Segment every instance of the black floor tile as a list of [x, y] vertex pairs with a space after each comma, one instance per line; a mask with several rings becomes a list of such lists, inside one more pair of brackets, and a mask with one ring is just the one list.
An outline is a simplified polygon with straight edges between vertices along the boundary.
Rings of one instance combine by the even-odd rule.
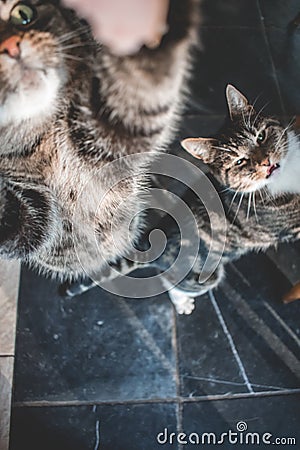
[[[176, 432], [177, 428], [176, 405], [170, 404], [165, 405], [161, 404], [147, 405], [127, 405], [87, 407], [17, 408], [13, 410], [11, 434], [11, 441], [10, 450], [93, 450], [154, 450], [162, 447], [157, 440], [158, 434], [162, 432], [165, 427]], [[167, 449], [177, 449], [177, 445], [163, 445]]]
[[221, 0], [202, 0], [201, 11], [202, 25], [207, 26], [230, 26], [247, 27], [260, 26], [260, 16], [256, 0], [229, 0], [225, 1]]
[[200, 115], [187, 115], [184, 117], [181, 129], [180, 134], [182, 138], [196, 136], [209, 137], [218, 132], [222, 125], [226, 117], [222, 115], [220, 116], [207, 116], [198, 114]]
[[196, 309], [191, 316], [185, 317], [178, 317], [178, 338], [181, 384], [181, 395], [186, 397], [197, 396], [216, 395], [232, 393], [242, 393], [247, 392], [247, 388], [241, 375], [238, 366], [226, 337], [221, 327], [217, 316], [208, 295], [200, 297], [196, 301]]
[[[215, 433], [220, 441], [220, 447], [225, 449], [238, 448], [243, 449], [248, 448], [270, 448], [277, 438], [288, 437], [296, 439], [296, 444], [289, 446], [295, 449], [299, 444], [300, 435], [298, 423], [298, 419], [300, 411], [300, 397], [295, 395], [294, 397], [290, 396], [255, 398], [217, 401], [185, 404], [183, 411], [183, 429], [188, 438], [195, 442], [195, 436], [190, 433], [197, 433], [201, 438], [199, 447], [209, 448], [213, 447], [213, 440], [211, 440], [211, 445], [208, 445], [208, 437], [203, 436], [205, 445], [201, 446], [203, 433]], [[227, 436], [223, 436], [223, 444], [221, 435], [232, 430], [233, 433], [237, 433], [237, 427], [241, 430], [243, 425], [239, 422], [244, 422], [248, 428], [246, 432], [231, 436], [232, 439], [237, 438], [239, 443], [233, 441], [229, 442]], [[251, 439], [247, 445], [246, 433], [259, 433], [260, 445], [251, 445]], [[191, 443], [183, 446], [186, 450], [197, 448], [197, 446]], [[263, 443], [262, 439], [263, 435], [269, 440], [270, 445]], [[284, 448], [284, 445], [279, 445], [279, 448]], [[267, 433], [273, 436], [266, 436]], [[241, 439], [244, 439], [241, 445]]]
[[[267, 253], [268, 256], [291, 283], [294, 284], [300, 280], [300, 241], [295, 243], [291, 244], [286, 243], [279, 245], [277, 249], [273, 248], [269, 249]], [[288, 308], [285, 309], [288, 310]]]
[[286, 30], [288, 26], [300, 12], [300, 6], [298, 0], [284, 0], [286, 1], [278, 0], [259, 0], [259, 2], [266, 27], [274, 27], [281, 28]]
[[285, 108], [288, 114], [300, 114], [300, 93], [299, 89], [300, 81], [300, 61], [299, 57], [300, 47], [300, 27], [290, 35], [286, 30], [279, 30], [267, 29], [267, 34], [276, 71]]
[[15, 401], [54, 400], [119, 400], [163, 397], [172, 397], [176, 394], [175, 371], [175, 354], [172, 346], [173, 310], [167, 295], [160, 299], [124, 301], [122, 298], [114, 297], [99, 289], [95, 289], [73, 300], [64, 300], [57, 295], [57, 285], [25, 270], [22, 275], [17, 340], [17, 353], [15, 367]]
[[202, 31], [203, 50], [197, 55], [192, 84], [192, 93], [189, 100], [188, 113], [222, 115], [227, 114], [227, 107], [225, 97], [225, 89], [227, 84], [233, 84], [239, 89], [252, 101], [256, 100], [258, 110], [267, 103], [266, 112], [282, 114], [282, 110], [274, 76], [272, 63], [267, 44], [262, 31], [258, 30], [233, 29], [224, 28], [220, 29], [211, 29]]
[[282, 296], [289, 284], [286, 279], [271, 261], [264, 255], [251, 255], [237, 262], [234, 268], [227, 266], [227, 278], [215, 293], [215, 297], [241, 360], [246, 374], [253, 391], [264, 391], [280, 389], [295, 389], [300, 388], [300, 344], [298, 320], [300, 304], [296, 302], [288, 306], [279, 303]]

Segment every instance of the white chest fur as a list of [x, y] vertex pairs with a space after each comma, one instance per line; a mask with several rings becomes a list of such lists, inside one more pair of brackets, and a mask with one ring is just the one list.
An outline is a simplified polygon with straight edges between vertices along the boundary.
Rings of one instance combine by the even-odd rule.
[[293, 132], [288, 132], [288, 151], [286, 156], [282, 162], [280, 172], [270, 179], [270, 182], [267, 186], [271, 194], [276, 195], [287, 193], [300, 193], [300, 142], [298, 136]]

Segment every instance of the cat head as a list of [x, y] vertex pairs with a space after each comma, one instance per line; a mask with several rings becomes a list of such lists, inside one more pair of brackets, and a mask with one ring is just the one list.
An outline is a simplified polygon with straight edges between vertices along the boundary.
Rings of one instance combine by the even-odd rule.
[[233, 190], [244, 192], [252, 192], [260, 189], [269, 184], [274, 182], [281, 169], [281, 165], [287, 153], [287, 133], [285, 128], [276, 120], [256, 112], [254, 108], [242, 93], [229, 84], [226, 90], [226, 94], [229, 111], [229, 117], [224, 126], [215, 138], [187, 138], [181, 143], [184, 149], [207, 164], [214, 175], [222, 184]]
[[59, 2], [55, 1], [32, 0], [21, 2], [17, 0], [0, 0], [0, 127], [18, 124], [25, 120], [36, 122], [47, 120], [55, 110], [59, 99], [64, 97], [63, 88], [71, 77], [79, 63], [78, 49], [82, 51], [81, 34], [82, 28], [74, 13], [59, 6]]

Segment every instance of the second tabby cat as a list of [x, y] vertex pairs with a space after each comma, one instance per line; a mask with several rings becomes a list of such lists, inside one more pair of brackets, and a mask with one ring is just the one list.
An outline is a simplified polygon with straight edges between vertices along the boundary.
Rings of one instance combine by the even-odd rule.
[[[175, 261], [179, 248], [190, 243], [183, 242], [176, 226], [170, 226], [169, 219], [164, 219], [160, 227], [166, 232], [167, 244], [164, 253], [150, 265], [161, 271], [163, 281], [178, 312], [187, 314], [192, 312], [194, 305], [194, 298], [217, 286], [223, 278], [226, 263], [233, 261], [252, 250], [265, 250], [271, 246], [276, 246], [279, 242], [297, 240], [300, 236], [300, 197], [297, 193], [300, 189], [299, 175], [300, 171], [300, 144], [297, 136], [289, 127], [285, 127], [276, 119], [257, 113], [244, 96], [233, 86], [229, 85], [226, 92], [229, 111], [229, 116], [219, 133], [212, 138], [189, 138], [182, 142], [183, 147], [194, 156], [207, 164], [212, 175], [212, 180], [223, 204], [227, 226], [227, 235], [225, 249], [221, 244], [224, 233], [224, 218], [220, 216], [214, 224], [214, 240], [212, 240], [210, 220], [204, 205], [199, 198], [188, 199], [188, 204], [196, 220], [201, 244], [196, 260], [187, 276], [176, 287], [173, 280], [163, 274]], [[211, 245], [215, 256], [220, 257], [220, 263], [214, 274], [203, 284], [199, 283], [199, 277]], [[125, 260], [120, 264], [124, 273], [141, 266], [136, 264], [131, 265]]]

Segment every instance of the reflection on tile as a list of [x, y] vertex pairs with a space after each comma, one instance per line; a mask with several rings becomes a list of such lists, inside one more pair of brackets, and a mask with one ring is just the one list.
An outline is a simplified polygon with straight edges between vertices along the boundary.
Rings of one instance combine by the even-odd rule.
[[[21, 450], [25, 449], [36, 450], [89, 450], [93, 449], [114, 450], [157, 450], [163, 447], [157, 441], [157, 435], [166, 427], [175, 432], [177, 428], [176, 406], [172, 404], [150, 404], [142, 405], [125, 405], [88, 407], [32, 408], [15, 408], [13, 412], [10, 450]], [[177, 450], [177, 445], [163, 445], [164, 449]]]
[[19, 263], [14, 261], [0, 261], [0, 355], [13, 355], [15, 346], [16, 319], [17, 311], [17, 301], [19, 285]]
[[295, 389], [300, 388], [300, 351], [299, 326], [298, 322], [300, 302], [287, 306], [278, 302], [289, 284], [285, 277], [265, 255], [250, 255], [239, 261], [233, 266], [227, 268], [227, 278], [215, 294], [228, 328], [233, 338], [254, 391], [284, 389]]
[[8, 450], [8, 443], [10, 423], [11, 396], [12, 387], [13, 369], [13, 363], [14, 361], [12, 357], [0, 357], [0, 450]]
[[36, 400], [119, 400], [174, 396], [176, 392], [175, 371], [175, 356], [172, 345], [173, 309], [167, 297], [127, 301], [111, 295], [100, 289], [95, 289], [73, 300], [63, 300], [57, 293], [57, 285], [24, 269], [22, 273], [17, 342], [18, 349], [15, 366], [15, 401]]
[[[258, 433], [262, 436], [265, 433], [269, 433], [273, 436], [269, 436], [271, 445], [276, 438], [287, 437], [295, 438], [298, 444], [300, 437], [299, 425], [300, 401], [300, 395], [293, 396], [272, 397], [215, 401], [190, 404], [185, 404], [183, 411], [183, 430], [188, 436], [192, 433], [196, 433], [200, 435], [204, 433], [216, 433], [218, 440], [222, 433], [228, 433], [229, 429], [236, 433], [237, 431], [237, 425], [240, 421], [245, 423], [249, 433]], [[225, 437], [224, 448], [237, 448], [244, 449], [248, 447], [261, 448], [269, 448], [260, 441], [260, 445], [247, 445], [245, 442], [241, 445], [227, 441], [228, 437]], [[183, 446], [186, 450], [195, 449], [195, 445], [192, 444]], [[205, 442], [207, 445], [208, 435]], [[236, 435], [231, 437], [236, 439]]]

